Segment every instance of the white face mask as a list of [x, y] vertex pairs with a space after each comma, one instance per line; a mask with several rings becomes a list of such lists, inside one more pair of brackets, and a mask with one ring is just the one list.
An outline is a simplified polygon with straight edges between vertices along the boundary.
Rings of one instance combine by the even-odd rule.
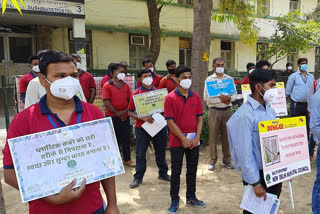
[[288, 70], [292, 70], [294, 68], [292, 66], [288, 66]]
[[250, 74], [256, 69], [251, 69], [250, 71], [249, 69], [249, 74]]
[[82, 64], [78, 62], [76, 62], [76, 65], [77, 69], [82, 69]]
[[39, 65], [36, 65], [32, 67], [32, 71], [35, 71], [33, 72], [39, 73], [40, 71]]
[[50, 87], [50, 91], [53, 96], [63, 99], [68, 100], [72, 99], [79, 90], [80, 88], [80, 84], [79, 80], [69, 76], [64, 78], [56, 80], [55, 81], [51, 83], [50, 81], [46, 79], [51, 85]]
[[154, 68], [152, 67], [148, 69], [152, 70], [150, 71], [153, 72], [154, 72]]
[[189, 89], [192, 83], [192, 80], [190, 79], [184, 79], [180, 81], [180, 86], [184, 89]]
[[272, 88], [268, 90], [266, 90], [261, 86], [265, 91], [265, 94], [263, 95], [260, 93], [262, 95], [265, 102], [271, 103], [276, 101], [278, 96], [278, 92], [277, 88]]
[[149, 86], [152, 84], [153, 80], [153, 78], [151, 77], [146, 77], [148, 78], [144, 78], [142, 82], [144, 85]]
[[119, 81], [120, 80], [124, 80], [125, 77], [125, 73], [118, 73], [117, 77]]
[[223, 74], [224, 72], [224, 67], [216, 67], [216, 72], [220, 74]]

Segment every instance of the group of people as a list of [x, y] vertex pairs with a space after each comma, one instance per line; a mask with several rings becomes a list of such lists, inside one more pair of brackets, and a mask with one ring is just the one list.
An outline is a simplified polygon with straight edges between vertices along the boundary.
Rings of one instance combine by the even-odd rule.
[[[192, 70], [184, 65], [177, 66], [175, 61], [169, 60], [165, 63], [169, 73], [163, 78], [158, 74], [152, 61], [147, 58], [142, 61], [143, 68], [138, 71], [136, 84], [137, 90], [133, 91], [133, 80], [128, 84], [127, 80], [132, 80], [128, 71], [128, 64], [124, 62], [110, 64], [107, 75], [102, 79], [102, 94], [105, 111], [105, 115], [96, 106], [92, 105], [95, 95], [95, 85], [91, 81], [92, 75], [82, 69], [80, 56], [74, 55], [68, 55], [58, 51], [46, 50], [40, 52], [37, 57], [30, 58], [30, 64], [33, 70], [24, 79], [29, 80], [37, 76], [38, 87], [43, 88], [44, 92], [31, 102], [30, 106], [16, 116], [12, 122], [8, 132], [7, 139], [106, 117], [111, 117], [119, 146], [122, 152], [124, 165], [136, 168], [133, 180], [129, 187], [136, 188], [142, 184], [144, 175], [146, 171], [146, 153], [151, 141], [155, 152], [155, 158], [158, 169], [158, 179], [170, 182], [170, 191], [171, 203], [167, 213], [177, 213], [179, 209], [179, 203], [180, 177], [182, 169], [184, 154], [186, 158], [186, 197], [188, 206], [204, 208], [207, 204], [196, 197], [196, 184], [200, 139], [203, 123], [203, 109], [201, 97], [190, 89], [192, 82]], [[217, 97], [209, 97], [205, 83], [203, 99], [206, 103], [208, 108], [209, 148], [208, 170], [214, 171], [218, 160], [217, 147], [218, 136], [221, 135], [222, 149], [222, 166], [232, 170], [236, 168], [241, 171], [243, 185], [252, 185], [257, 197], [266, 197], [266, 193], [272, 193], [280, 197], [282, 183], [267, 188], [263, 178], [262, 162], [258, 129], [258, 122], [276, 119], [275, 111], [269, 106], [275, 97], [271, 95], [276, 84], [276, 74], [270, 70], [270, 62], [262, 60], [255, 65], [251, 63], [247, 65], [248, 75], [244, 80], [243, 84], [250, 84], [252, 94], [248, 96], [248, 100], [232, 115], [231, 107], [233, 102], [237, 99], [236, 95], [221, 95]], [[101, 181], [108, 201], [108, 205], [105, 211], [99, 189], [99, 181], [85, 186], [85, 180], [79, 188], [72, 190], [75, 181], [68, 185], [58, 194], [30, 202], [29, 207], [31, 213], [92, 213], [96, 214], [105, 213], [120, 213], [117, 204], [115, 186], [115, 180], [113, 177]], [[286, 94], [289, 98], [291, 103], [290, 108], [291, 116], [306, 116], [310, 122], [311, 138], [318, 142], [320, 138], [320, 98], [319, 81], [314, 81], [313, 75], [307, 72], [308, 59], [302, 58], [298, 60], [299, 70], [290, 74], [286, 88]], [[153, 123], [155, 119], [151, 116], [138, 117], [132, 95], [140, 94], [162, 88], [166, 88], [169, 92], [164, 101], [164, 116], [168, 125], [152, 137], [141, 127], [144, 122]], [[4, 176], [6, 182], [18, 190], [18, 186], [8, 143], [3, 151]], [[214, 73], [207, 78], [206, 82], [233, 78], [225, 73], [224, 59], [218, 58], [213, 60], [212, 69]], [[312, 206], [314, 213], [319, 213], [320, 187], [320, 151], [318, 148], [317, 163], [317, 177], [314, 185]], [[130, 117], [136, 120], [134, 132], [136, 136], [136, 162], [131, 160], [129, 139], [130, 127]], [[171, 161], [171, 175], [168, 175], [168, 167], [166, 156], [167, 140], [170, 149]], [[54, 89], [62, 85], [67, 89], [62, 92]], [[28, 88], [25, 95], [21, 95], [21, 101], [28, 99]], [[81, 100], [81, 90], [85, 100]]]

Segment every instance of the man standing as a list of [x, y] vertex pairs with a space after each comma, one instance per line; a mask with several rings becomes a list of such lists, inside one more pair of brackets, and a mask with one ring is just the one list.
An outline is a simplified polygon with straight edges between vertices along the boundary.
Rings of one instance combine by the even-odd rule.
[[94, 80], [93, 75], [86, 71], [84, 71], [81, 62], [81, 57], [77, 54], [71, 54], [71, 56], [75, 59], [78, 71], [79, 71], [80, 77], [79, 75], [80, 84], [84, 93], [86, 99], [88, 103], [93, 103], [96, 95], [96, 85]]
[[293, 64], [291, 62], [287, 62], [286, 65], [286, 70], [282, 73], [282, 77], [283, 76], [289, 77], [293, 72]]
[[[156, 88], [158, 88], [161, 80], [163, 78], [160, 75], [155, 72], [155, 70], [152, 60], [148, 58], [147, 58], [142, 61], [142, 63], [143, 67], [147, 69], [150, 69], [152, 73], [152, 78], [153, 80], [152, 85]], [[141, 80], [138, 79], [137, 84], [137, 88], [140, 88], [142, 84]]]
[[116, 63], [111, 63], [108, 65], [108, 69], [106, 74], [101, 80], [100, 85], [102, 89], [105, 83], [107, 83], [111, 78], [112, 80], [112, 75], [110, 73], [111, 71], [110, 70], [112, 65]]
[[125, 71], [125, 77], [124, 82], [126, 82], [129, 86], [131, 90], [131, 92], [135, 91], [135, 76], [129, 73], [128, 70], [129, 66], [127, 62], [126, 61], [123, 61], [119, 63], [124, 67]]
[[[139, 186], [142, 182], [146, 169], [146, 154], [150, 141], [152, 141], [154, 147], [156, 159], [156, 163], [159, 169], [159, 173], [158, 180], [170, 181], [170, 177], [167, 173], [168, 169], [167, 163], [165, 157], [167, 138], [167, 128], [165, 127], [153, 137], [152, 137], [142, 128], [142, 124], [145, 122], [153, 123], [154, 120], [152, 116], [147, 116], [139, 118], [135, 111], [136, 110], [132, 96], [129, 103], [129, 116], [136, 120], [135, 128], [136, 140], [136, 171], [133, 182], [130, 184], [130, 188], [135, 188]], [[155, 90], [155, 88], [152, 84], [152, 72], [150, 69], [142, 68], [138, 74], [139, 81], [142, 81], [142, 86], [135, 91], [132, 95], [144, 93]]]
[[38, 66], [39, 62], [37, 55], [33, 55], [35, 56], [31, 56], [28, 60], [29, 64], [29, 66], [31, 69], [32, 70], [28, 73], [22, 76], [20, 80], [19, 81], [19, 87], [20, 99], [24, 104], [25, 102], [26, 91], [29, 83], [33, 78], [37, 77], [40, 71]]
[[169, 93], [175, 89], [178, 85], [175, 73], [176, 71], [176, 62], [173, 60], [169, 60], [166, 62], [166, 66], [168, 71], [168, 75], [161, 79], [159, 86], [159, 89], [163, 88], [167, 88], [168, 92]]
[[104, 104], [106, 108], [105, 115], [112, 118], [117, 140], [123, 154], [123, 164], [130, 167], [134, 167], [135, 165], [131, 160], [129, 135], [130, 131], [130, 120], [128, 116], [128, 104], [131, 97], [131, 91], [128, 85], [123, 81], [125, 77], [125, 73], [124, 67], [120, 64], [114, 64], [111, 68], [111, 74], [113, 78], [106, 83], [103, 87], [102, 92], [102, 96]]
[[243, 79], [243, 83], [241, 84], [249, 84], [249, 76], [251, 73], [255, 68], [255, 64], [250, 62], [246, 65], [247, 70], [247, 74], [249, 74]]
[[182, 168], [184, 153], [186, 156], [187, 172], [186, 176], [187, 188], [186, 197], [188, 206], [201, 207], [206, 207], [206, 204], [196, 198], [196, 178], [199, 155], [199, 145], [202, 128], [203, 113], [201, 97], [189, 89], [192, 83], [192, 78], [191, 69], [184, 66], [179, 66], [176, 70], [176, 75], [179, 85], [173, 92], [165, 97], [164, 112], [170, 131], [169, 142], [171, 158], [172, 171], [170, 185], [171, 204], [168, 210], [169, 213], [177, 213], [179, 208], [179, 202], [180, 176]]
[[[74, 96], [80, 86], [79, 80], [75, 79], [79, 74], [72, 57], [63, 53], [56, 51], [47, 50], [42, 56], [40, 60], [40, 73], [39, 78], [42, 85], [46, 91], [46, 95], [41, 98], [40, 102], [21, 112], [13, 119], [8, 132], [7, 139], [50, 130], [55, 128], [104, 118], [103, 113], [96, 106], [80, 101], [77, 96]], [[100, 214], [108, 213], [116, 214], [120, 214], [117, 204], [115, 185], [115, 178], [111, 177], [106, 179], [86, 185], [86, 180], [84, 179], [80, 187], [73, 189], [73, 187], [77, 182], [74, 180], [57, 194], [29, 202], [29, 214], [57, 214], [83, 213]], [[6, 183], [18, 190], [18, 184], [8, 143], [7, 141], [3, 153], [4, 176]], [[105, 191], [108, 203], [106, 210], [103, 207], [103, 200], [99, 189], [101, 184]]]
[[[231, 161], [231, 157], [230, 153], [226, 127], [226, 123], [232, 115], [231, 108], [232, 105], [231, 102], [235, 101], [237, 96], [235, 95], [231, 96], [227, 95], [221, 95], [218, 97], [209, 98], [206, 85], [205, 83], [204, 92], [204, 101], [206, 101], [209, 108], [208, 116], [209, 136], [210, 155], [209, 162], [208, 170], [213, 171], [215, 170], [215, 165], [218, 159], [217, 152], [217, 146], [218, 134], [221, 133], [222, 147], [223, 157], [222, 166], [231, 169], [235, 169]], [[224, 60], [221, 58], [214, 58], [212, 67], [214, 74], [210, 76], [205, 81], [208, 82], [225, 79], [233, 79], [231, 76], [224, 74]]]
[[[227, 123], [227, 128], [231, 154], [237, 170], [241, 170], [241, 173], [244, 185], [252, 185], [256, 196], [266, 198], [266, 192], [274, 194], [279, 197], [281, 192], [282, 183], [274, 185], [274, 186], [267, 188], [264, 180], [259, 136], [258, 127], [258, 123], [262, 121], [272, 120], [276, 119], [276, 112], [271, 108], [270, 103], [276, 100], [276, 96], [268, 96], [278, 92], [274, 88], [276, 84], [275, 75], [271, 70], [257, 69], [249, 76], [251, 92], [252, 90], [252, 95], [248, 95], [248, 101], [241, 106], [232, 116]], [[251, 212], [244, 210], [243, 213], [246, 214]]]
[[257, 62], [256, 65], [256, 69], [260, 68], [268, 70], [270, 70], [271, 66], [271, 64], [266, 60], [261, 60]]

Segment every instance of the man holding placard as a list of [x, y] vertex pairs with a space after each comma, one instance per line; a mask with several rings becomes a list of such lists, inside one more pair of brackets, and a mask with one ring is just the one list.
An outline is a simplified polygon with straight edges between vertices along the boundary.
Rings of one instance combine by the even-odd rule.
[[[45, 131], [57, 128], [98, 119], [104, 118], [102, 113], [96, 106], [82, 102], [75, 95], [80, 86], [79, 80], [75, 79], [79, 74], [72, 57], [63, 53], [56, 51], [47, 50], [40, 58], [40, 73], [39, 78], [42, 85], [46, 90], [46, 95], [41, 98], [40, 102], [34, 105], [20, 113], [14, 118], [9, 129], [7, 139]], [[34, 214], [42, 213], [49, 214], [89, 213], [100, 214], [107, 213], [120, 214], [117, 204], [114, 176], [106, 179], [86, 185], [86, 179], [82, 180], [82, 185], [78, 188], [72, 189], [76, 182], [76, 178], [63, 189], [60, 193], [29, 202], [29, 213]], [[13, 165], [12, 155], [7, 142], [3, 151], [4, 176], [6, 183], [15, 188], [18, 189], [17, 177]], [[109, 204], [104, 212], [103, 201], [99, 188], [101, 182]], [[75, 161], [69, 164], [69, 167], [75, 167]], [[50, 179], [49, 175], [43, 175]]]
[[[271, 108], [270, 103], [276, 99], [275, 93], [274, 92], [276, 84], [275, 78], [275, 74], [269, 70], [259, 69], [254, 70], [249, 77], [249, 78], [252, 95], [248, 95], [248, 101], [241, 106], [232, 116], [227, 123], [228, 138], [229, 140], [231, 155], [237, 169], [241, 170], [243, 182], [246, 185], [253, 185], [255, 196], [266, 198], [266, 192], [274, 194], [279, 197], [281, 192], [282, 184], [277, 184], [271, 187], [267, 188], [265, 183], [262, 168], [263, 170], [258, 127], [258, 123], [261, 121], [272, 120], [276, 119], [275, 111]], [[244, 210], [244, 213], [251, 213]]]
[[[133, 182], [130, 184], [130, 188], [135, 188], [139, 186], [142, 182], [146, 169], [146, 154], [150, 141], [152, 141], [155, 150], [156, 162], [159, 169], [159, 173], [158, 180], [170, 181], [170, 176], [167, 174], [168, 170], [168, 166], [165, 157], [167, 137], [167, 131], [166, 127], [163, 128], [153, 137], [144, 129], [142, 127], [144, 123], [148, 123], [152, 124], [154, 122], [154, 118], [152, 117], [152, 113], [148, 112], [148, 116], [143, 114], [140, 108], [147, 109], [151, 106], [150, 111], [157, 110], [157, 108], [151, 108], [154, 106], [158, 106], [154, 103], [152, 103], [152, 98], [149, 103], [145, 103], [139, 104], [134, 100], [134, 96], [141, 94], [151, 92], [157, 89], [152, 85], [153, 80], [152, 75], [152, 71], [149, 69], [143, 68], [138, 72], [138, 77], [142, 84], [142, 86], [135, 91], [129, 102], [129, 116], [136, 120], [135, 128], [136, 140], [136, 171]], [[152, 97], [153, 99], [152, 94], [148, 94]], [[163, 104], [160, 103], [162, 107], [163, 109]], [[143, 96], [141, 99], [144, 100]], [[139, 117], [138, 115], [143, 115]]]
[[234, 83], [234, 81], [232, 77], [224, 73], [224, 60], [221, 58], [217, 58], [213, 60], [212, 70], [214, 70], [214, 74], [208, 77], [205, 82], [204, 93], [204, 101], [206, 101], [209, 108], [208, 118], [209, 134], [209, 139], [210, 153], [208, 170], [213, 171], [215, 170], [215, 165], [218, 159], [217, 152], [217, 146], [218, 134], [221, 133], [222, 147], [223, 157], [222, 166], [231, 169], [235, 169], [231, 162], [231, 158], [228, 141], [226, 126], [226, 122], [228, 121], [232, 114], [231, 110], [232, 102], [237, 99], [236, 90]]

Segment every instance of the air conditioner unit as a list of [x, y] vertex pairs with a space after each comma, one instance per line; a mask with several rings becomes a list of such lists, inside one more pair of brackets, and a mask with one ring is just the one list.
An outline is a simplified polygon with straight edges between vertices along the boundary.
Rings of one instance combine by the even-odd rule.
[[144, 46], [145, 45], [144, 36], [130, 36], [130, 43], [131, 45], [135, 45]]

